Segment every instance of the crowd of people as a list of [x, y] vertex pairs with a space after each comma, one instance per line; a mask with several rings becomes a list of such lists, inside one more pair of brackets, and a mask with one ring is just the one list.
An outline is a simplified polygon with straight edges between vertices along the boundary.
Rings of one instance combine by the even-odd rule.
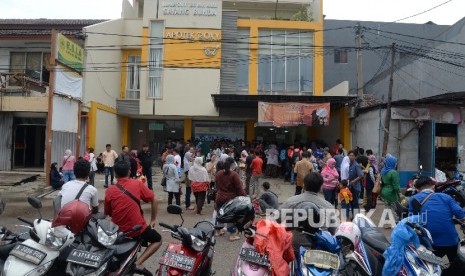
[[[260, 142], [250, 143], [245, 142], [213, 141], [207, 149], [200, 143], [167, 141], [164, 152], [160, 156], [164, 190], [168, 195], [168, 204], [185, 205], [186, 211], [194, 211], [198, 215], [204, 214], [204, 204], [215, 201], [213, 219], [224, 204], [238, 196], [250, 196], [258, 212], [268, 209], [278, 209], [278, 197], [271, 189], [267, 178], [282, 178], [282, 185], [295, 185], [295, 195], [286, 200], [281, 208], [296, 206], [303, 202], [311, 202], [321, 208], [328, 209], [341, 208], [347, 220], [351, 220], [361, 207], [367, 211], [377, 207], [378, 197], [384, 201], [384, 207], [392, 210], [391, 215], [397, 215], [396, 205], [400, 200], [400, 182], [397, 170], [397, 159], [389, 153], [379, 160], [370, 149], [365, 150], [359, 147], [347, 151], [339, 139], [332, 148], [320, 143], [285, 145], [271, 144], [267, 146]], [[127, 146], [122, 146], [122, 152], [118, 155], [108, 143], [105, 151], [96, 157], [93, 149], [89, 148], [83, 157], [76, 158], [70, 150], [66, 150], [59, 170], [57, 162], [53, 164], [50, 176], [51, 186], [60, 190], [61, 208], [73, 199], [78, 191], [82, 191], [81, 200], [87, 202], [94, 212], [98, 211], [98, 190], [94, 187], [95, 172], [104, 169], [106, 190], [104, 208], [104, 214], [110, 216], [123, 232], [140, 223], [143, 228], [131, 236], [140, 236], [151, 244], [137, 261], [139, 266], [161, 246], [161, 235], [154, 229], [158, 204], [153, 192], [152, 173], [153, 157], [148, 145], [144, 144], [141, 151], [129, 151]], [[465, 222], [465, 213], [451, 198], [441, 194], [440, 198], [428, 197], [425, 206], [426, 210], [439, 208], [446, 216], [430, 217], [426, 226], [431, 232], [439, 253], [447, 255], [451, 261], [455, 256], [452, 248], [457, 246], [458, 236], [453, 241], [445, 241], [444, 234], [437, 228], [444, 227], [450, 235], [455, 229], [451, 221], [453, 216]], [[423, 179], [418, 186], [420, 192], [416, 199], [425, 203], [425, 198], [431, 191], [431, 183]], [[230, 242], [241, 239], [236, 229], [230, 225], [223, 230], [215, 230], [215, 236], [223, 235], [228, 231]], [[151, 203], [151, 218], [149, 223], [145, 222], [139, 201]], [[191, 206], [192, 192], [195, 199]], [[409, 202], [410, 210], [413, 205]]]

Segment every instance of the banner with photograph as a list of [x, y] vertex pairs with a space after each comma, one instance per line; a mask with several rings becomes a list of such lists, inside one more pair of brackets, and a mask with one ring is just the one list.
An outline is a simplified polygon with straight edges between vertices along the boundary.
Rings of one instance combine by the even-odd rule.
[[273, 126], [280, 127], [304, 125], [311, 126], [328, 126], [330, 119], [330, 103], [310, 103], [312, 104], [290, 102], [286, 103], [278, 103], [258, 102], [258, 125], [265, 126]]

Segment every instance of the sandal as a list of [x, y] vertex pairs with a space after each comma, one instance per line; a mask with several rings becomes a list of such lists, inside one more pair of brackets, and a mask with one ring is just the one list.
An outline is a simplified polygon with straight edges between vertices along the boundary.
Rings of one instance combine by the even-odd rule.
[[232, 235], [229, 237], [229, 241], [234, 242], [232, 241], [240, 240], [241, 237], [237, 235]]
[[222, 228], [221, 230], [215, 230], [215, 235], [216, 237], [221, 236], [222, 236], [226, 233], [225, 232]]

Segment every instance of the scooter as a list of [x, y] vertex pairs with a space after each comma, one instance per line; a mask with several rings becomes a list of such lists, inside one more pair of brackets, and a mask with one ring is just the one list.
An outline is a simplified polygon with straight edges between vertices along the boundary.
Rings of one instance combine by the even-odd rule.
[[0, 273], [3, 269], [4, 263], [8, 257], [11, 250], [15, 247], [17, 243], [21, 243], [30, 238], [28, 232], [20, 233], [14, 233], [4, 227], [0, 227]]
[[[400, 270], [397, 274], [402, 276], [425, 275], [441, 275], [442, 270], [441, 265], [442, 260], [433, 254], [431, 250], [432, 239], [427, 229], [423, 228], [418, 223], [406, 222], [407, 226], [412, 228], [419, 237], [420, 242], [420, 246], [417, 248], [410, 244], [405, 245], [404, 249], [405, 253], [404, 261]], [[382, 269], [385, 264], [385, 259], [383, 254], [391, 245], [371, 220], [363, 214], [356, 214], [353, 221], [361, 230], [363, 244], [368, 254], [372, 254], [375, 258], [368, 258], [369, 263], [372, 270], [371, 274], [367, 273], [363, 275], [380, 275], [378, 269]]]
[[267, 255], [260, 255], [255, 249], [254, 245], [255, 227], [251, 226], [250, 228], [244, 230], [244, 235], [246, 239], [242, 245], [241, 249], [240, 254], [236, 260], [232, 271], [231, 272], [231, 276], [240, 276], [244, 275], [251, 276], [271, 276], [271, 266]]
[[[449, 180], [444, 182], [438, 182], [433, 179], [435, 183], [435, 192], [440, 193], [444, 193], [449, 195], [456, 200], [459, 205], [463, 208], [465, 207], [465, 188], [462, 184], [462, 180], [458, 179]], [[411, 197], [417, 193], [417, 191], [414, 186], [416, 181], [422, 176], [422, 166], [420, 165], [419, 171], [414, 175], [412, 177], [409, 181], [407, 185], [406, 190], [404, 195], [407, 197]]]
[[142, 241], [130, 238], [125, 235], [131, 232], [137, 232], [142, 227], [139, 225], [135, 226], [127, 233], [118, 232], [119, 227], [110, 221], [102, 219], [96, 219], [92, 218], [81, 235], [77, 239], [78, 241], [66, 259], [68, 263], [66, 269], [67, 274], [75, 276], [82, 275], [104, 275], [108, 273], [112, 273], [112, 275], [123, 275], [137, 272], [138, 274], [151, 275], [135, 269], [134, 263], [142, 245]]
[[211, 269], [214, 252], [215, 238], [213, 234], [215, 229], [214, 225], [209, 221], [203, 221], [199, 222], [192, 228], [186, 228], [182, 226], [184, 222], [182, 215], [182, 208], [177, 205], [169, 205], [167, 208], [168, 213], [180, 215], [182, 221], [181, 225], [170, 225], [160, 222], [160, 226], [166, 228], [165, 232], [170, 232], [172, 237], [182, 242], [180, 243], [169, 243], [162, 255], [159, 262], [160, 266], [156, 274], [160, 276], [173, 275], [200, 275], [204, 276], [211, 275]]
[[322, 230], [318, 230], [314, 233], [310, 233], [303, 231], [302, 232], [311, 244], [310, 246], [300, 246], [296, 260], [291, 263], [291, 275], [296, 276], [319, 275], [329, 276], [332, 275], [337, 275], [339, 270], [341, 269], [344, 261], [343, 258], [340, 245], [336, 238], [327, 231]]
[[27, 224], [29, 226], [23, 226], [30, 229], [29, 233], [31, 238], [26, 240], [22, 243], [16, 244], [14, 248], [10, 251], [3, 268], [3, 276], [36, 275], [43, 275], [49, 272], [54, 265], [56, 260], [59, 256], [61, 251], [68, 247], [74, 240], [74, 234], [63, 226], [51, 228], [51, 222], [43, 219], [40, 210], [42, 207], [41, 201], [33, 197], [28, 197], [29, 204], [39, 212], [40, 218], [31, 222], [18, 216], [19, 220]]
[[342, 222], [339, 226], [335, 235], [341, 245], [345, 263], [340, 272], [340, 276], [365, 275], [382, 275], [382, 267], [376, 262], [375, 257], [370, 250], [366, 250], [364, 243], [361, 238], [361, 230], [354, 222]]

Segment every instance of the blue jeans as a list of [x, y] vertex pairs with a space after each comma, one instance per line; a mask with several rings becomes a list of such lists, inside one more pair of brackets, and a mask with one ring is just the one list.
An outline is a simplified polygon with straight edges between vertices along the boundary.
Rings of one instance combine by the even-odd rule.
[[352, 196], [353, 199], [351, 203], [350, 202], [352, 209], [352, 213], [354, 213], [354, 211], [359, 209], [359, 203], [360, 193], [361, 191], [357, 189], [353, 188], [351, 188]]
[[190, 200], [191, 194], [191, 187], [188, 187], [186, 186], [185, 200], [186, 208], [189, 208], [191, 204]]
[[105, 186], [108, 186], [108, 178], [111, 174], [111, 184], [113, 184], [114, 178], [114, 171], [113, 167], [106, 167], [104, 168], [105, 178]]
[[341, 203], [341, 211], [345, 209], [346, 210], [346, 214], [345, 214], [347, 219], [350, 218], [350, 214], [351, 204], [352, 203], [351, 201], [348, 205], [345, 201], [346, 200], [342, 200]]
[[323, 192], [325, 200], [332, 204], [334, 207], [336, 199], [335, 195], [336, 196], [334, 188], [333, 190], [329, 190], [323, 189]]
[[291, 180], [291, 183], [295, 183], [295, 180], [296, 174], [292, 168], [291, 170], [291, 176], [290, 174], [291, 178], [290, 182]]
[[73, 171], [71, 170], [64, 170], [62, 171], [63, 175], [63, 183], [67, 183], [68, 181], [75, 180], [76, 178]]

